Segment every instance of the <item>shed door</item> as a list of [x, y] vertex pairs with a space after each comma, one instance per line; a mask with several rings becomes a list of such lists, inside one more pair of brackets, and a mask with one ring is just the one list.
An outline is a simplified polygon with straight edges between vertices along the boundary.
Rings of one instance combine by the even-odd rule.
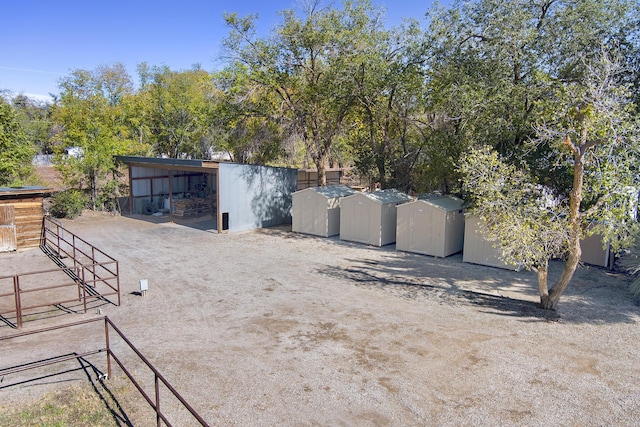
[[10, 205], [0, 205], [0, 252], [17, 251], [17, 244], [15, 224], [15, 213], [14, 206]]

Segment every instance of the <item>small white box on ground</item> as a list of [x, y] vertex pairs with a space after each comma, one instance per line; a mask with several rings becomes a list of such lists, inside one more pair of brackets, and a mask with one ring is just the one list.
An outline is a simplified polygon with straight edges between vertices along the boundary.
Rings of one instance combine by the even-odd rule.
[[145, 296], [148, 289], [148, 280], [146, 279], [141, 279], [139, 283], [140, 285], [140, 291], [142, 296]]

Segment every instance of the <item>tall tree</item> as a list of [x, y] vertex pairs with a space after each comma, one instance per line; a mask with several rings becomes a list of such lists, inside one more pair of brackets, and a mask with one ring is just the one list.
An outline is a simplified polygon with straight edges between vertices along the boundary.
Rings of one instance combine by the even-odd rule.
[[[485, 221], [487, 236], [498, 242], [507, 261], [521, 264], [537, 273], [542, 308], [554, 309], [576, 270], [581, 258], [581, 238], [597, 233], [616, 250], [629, 244], [638, 227], [635, 218], [638, 202], [640, 147], [638, 120], [633, 114], [632, 93], [626, 85], [620, 84], [621, 62], [604, 49], [600, 58], [586, 59], [581, 77], [571, 81], [555, 80], [553, 93], [540, 104], [534, 136], [527, 144], [532, 150], [543, 145], [548, 168], [568, 169], [573, 180], [569, 188], [557, 190], [539, 183], [545, 180], [524, 164], [509, 164], [488, 148], [472, 151], [462, 162], [465, 190], [474, 204], [473, 211]], [[562, 274], [550, 290], [547, 284], [548, 261], [554, 257], [564, 257], [565, 263]]]
[[212, 100], [215, 90], [211, 75], [198, 67], [184, 71], [174, 71], [166, 67], [155, 67], [144, 73], [143, 82], [139, 95], [145, 97], [148, 109], [146, 113], [148, 120], [148, 139], [151, 144], [156, 155], [164, 154], [174, 158], [183, 157], [208, 158], [212, 144], [211, 137], [211, 118]]
[[32, 160], [36, 151], [32, 143], [28, 139], [24, 130], [21, 126], [14, 109], [3, 97], [0, 97], [0, 186], [15, 185], [23, 185], [28, 182], [33, 172]]
[[215, 74], [214, 78], [218, 92], [215, 97], [212, 118], [217, 149], [227, 152], [235, 162], [258, 164], [279, 164], [283, 162], [288, 166], [295, 163], [292, 155], [296, 150], [286, 149], [287, 139], [296, 140], [295, 134], [287, 138], [281, 115], [277, 113], [279, 109], [279, 103], [274, 93], [261, 86], [252, 83], [246, 67], [236, 63]]
[[390, 30], [379, 30], [369, 35], [369, 40], [361, 56], [360, 68], [355, 78], [357, 86], [355, 114], [349, 117], [355, 124], [347, 130], [355, 149], [356, 164], [364, 172], [375, 170], [376, 181], [380, 182], [383, 187], [394, 187], [406, 190], [415, 189], [416, 184], [412, 172], [424, 148], [422, 131], [425, 126], [424, 105], [424, 65], [426, 61], [426, 47], [421, 29], [416, 20], [407, 20], [403, 26]]
[[[470, 147], [489, 144], [508, 158], [525, 158], [530, 168], [536, 169], [539, 159], [547, 156], [542, 146], [531, 152], [524, 142], [534, 136], [533, 126], [540, 101], [549, 96], [549, 79], [572, 80], [580, 76], [583, 60], [598, 57], [601, 44], [633, 46], [637, 45], [637, 2], [625, 0], [552, 0], [530, 1], [477, 0], [457, 2], [451, 9], [434, 9], [431, 13], [429, 34], [433, 55], [429, 76], [429, 109], [441, 119], [439, 129], [445, 140], [463, 149], [453, 150], [462, 153]], [[572, 183], [568, 173], [555, 173], [544, 176], [545, 183], [558, 187]], [[544, 164], [536, 173], [542, 177], [545, 172]], [[450, 164], [455, 166], [457, 159], [453, 158]]]
[[[122, 100], [132, 93], [132, 85], [123, 67], [117, 64], [113, 67], [102, 66], [93, 71], [79, 69], [72, 71], [70, 75], [62, 79], [60, 83], [61, 94], [58, 103], [53, 106], [52, 119], [57, 128], [57, 133], [53, 136], [58, 157], [57, 167], [62, 172], [66, 185], [88, 191], [92, 209], [100, 207], [99, 198], [108, 201], [116, 195], [110, 192], [118, 187], [114, 184], [118, 169], [114, 163], [114, 155], [122, 155], [138, 153], [144, 149], [133, 136], [122, 109]], [[79, 155], [64, 155], [64, 150], [70, 146], [80, 147]]]
[[42, 154], [52, 154], [53, 151], [50, 142], [49, 135], [51, 128], [50, 111], [51, 113], [50, 104], [38, 101], [30, 98], [21, 93], [10, 100], [16, 111], [17, 117], [22, 127], [25, 131], [27, 139], [33, 144], [38, 152]]
[[304, 143], [307, 153], [317, 168], [321, 186], [326, 183], [326, 171], [336, 140], [343, 133], [345, 121], [356, 100], [356, 86], [354, 78], [361, 66], [363, 49], [376, 31], [381, 28], [380, 13], [366, 0], [356, 2], [346, 1], [340, 11], [331, 7], [322, 8], [319, 0], [306, 3], [303, 17], [298, 17], [293, 10], [282, 11], [283, 23], [278, 26], [272, 38], [255, 38], [254, 16], [242, 18], [234, 14], [224, 16], [231, 32], [225, 42], [230, 59], [243, 65], [249, 72], [251, 83], [267, 90], [275, 95], [279, 101], [278, 112], [291, 133], [298, 135]]

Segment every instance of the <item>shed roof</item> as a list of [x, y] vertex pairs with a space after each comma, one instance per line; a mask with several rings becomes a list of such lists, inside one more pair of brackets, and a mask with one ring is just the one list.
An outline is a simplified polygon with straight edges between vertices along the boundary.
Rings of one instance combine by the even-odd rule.
[[423, 202], [434, 206], [444, 211], [454, 211], [462, 209], [464, 203], [462, 199], [452, 196], [447, 195], [420, 200]]
[[368, 192], [358, 193], [374, 201], [383, 205], [385, 204], [405, 202], [414, 200], [413, 198], [407, 194], [406, 194], [394, 189], [386, 189], [372, 192]]
[[335, 185], [332, 186], [311, 187], [300, 191], [313, 191], [327, 198], [332, 198], [343, 197], [354, 194], [358, 191], [347, 186], [341, 185]]
[[53, 190], [48, 188], [37, 186], [28, 186], [26, 187], [0, 187], [0, 197], [4, 196], [7, 197], [15, 197], [25, 195], [38, 195], [49, 194], [53, 192]]

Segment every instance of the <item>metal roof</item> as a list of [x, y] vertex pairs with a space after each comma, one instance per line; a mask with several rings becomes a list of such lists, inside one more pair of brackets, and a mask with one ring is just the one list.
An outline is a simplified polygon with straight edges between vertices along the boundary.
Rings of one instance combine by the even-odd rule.
[[446, 195], [444, 196], [433, 197], [428, 199], [421, 199], [420, 201], [434, 206], [442, 210], [447, 211], [454, 211], [462, 209], [464, 204], [463, 200], [454, 196]]
[[335, 198], [348, 196], [358, 192], [358, 191], [347, 186], [341, 185], [335, 185], [331, 186], [312, 187], [299, 191], [312, 191], [317, 193], [327, 198]]
[[398, 203], [411, 201], [414, 199], [407, 194], [406, 194], [394, 189], [385, 189], [387, 190], [382, 190], [370, 192], [359, 192], [353, 195], [361, 194], [366, 197], [376, 202], [384, 205], [385, 204]]
[[156, 167], [161, 166], [167, 168], [195, 167], [200, 168], [217, 168], [220, 162], [207, 160], [193, 159], [158, 158], [138, 156], [116, 156], [116, 159], [129, 164], [142, 164], [151, 167]]
[[53, 192], [53, 190], [45, 187], [35, 186], [27, 186], [23, 187], [0, 187], [0, 196], [8, 196], [29, 195], [48, 194]]

